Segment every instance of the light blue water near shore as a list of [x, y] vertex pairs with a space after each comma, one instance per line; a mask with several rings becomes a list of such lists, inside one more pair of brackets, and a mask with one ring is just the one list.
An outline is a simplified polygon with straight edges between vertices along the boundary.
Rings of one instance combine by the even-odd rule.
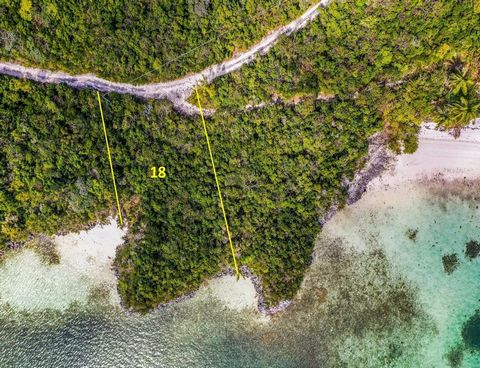
[[[462, 329], [466, 321], [480, 309], [480, 258], [471, 259], [465, 254], [466, 244], [470, 241], [480, 241], [480, 219], [478, 183], [458, 182], [449, 184], [427, 183], [415, 187], [408, 186], [392, 191], [369, 195], [359, 203], [339, 214], [326, 228], [323, 237], [340, 237], [345, 245], [350, 245], [357, 249], [381, 249], [390, 263], [391, 272], [403, 278], [415, 291], [416, 305], [429, 316], [434, 324], [434, 335], [426, 341], [419, 354], [422, 367], [439, 367], [448, 366], [448, 353], [451, 357], [455, 349], [462, 354], [463, 367], [480, 367], [480, 352], [469, 349], [462, 340]], [[450, 273], [444, 269], [443, 256], [454, 256], [458, 261]]]
[[[266, 367], [273, 368], [302, 367], [480, 367], [480, 352], [466, 345], [462, 338], [462, 327], [480, 306], [480, 259], [468, 260], [464, 254], [465, 243], [470, 240], [480, 240], [480, 211], [474, 198], [477, 188], [458, 184], [442, 187], [420, 186], [369, 194], [352, 207], [341, 212], [328, 224], [319, 238], [315, 261], [307, 275], [298, 299], [290, 309], [268, 321], [247, 310], [241, 312], [230, 309], [214, 298], [196, 298], [145, 316], [125, 314], [97, 296], [94, 303], [72, 305], [68, 310], [19, 310], [4, 305], [0, 307], [0, 367]], [[459, 266], [448, 275], [444, 270], [442, 256], [456, 253]], [[30, 280], [31, 287], [35, 289], [35, 280]]]

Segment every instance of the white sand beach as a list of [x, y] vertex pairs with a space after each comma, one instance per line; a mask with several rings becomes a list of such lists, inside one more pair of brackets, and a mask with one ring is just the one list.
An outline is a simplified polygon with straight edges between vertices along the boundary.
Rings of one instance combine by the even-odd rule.
[[116, 289], [116, 280], [112, 267], [116, 249], [122, 242], [125, 231], [118, 227], [115, 220], [111, 219], [107, 225], [98, 225], [87, 231], [60, 236], [53, 237], [60, 259], [59, 264], [48, 265], [42, 262], [37, 253], [30, 249], [24, 249], [6, 260], [0, 269], [0, 304], [7, 304], [17, 310], [52, 309], [63, 310], [75, 303], [86, 304], [95, 290], [100, 290], [108, 296], [114, 305], [119, 305], [119, 299]]
[[227, 308], [238, 311], [240, 310], [249, 309], [253, 310], [257, 308], [258, 298], [253, 284], [250, 279], [241, 277], [238, 281], [235, 276], [227, 275], [211, 280], [206, 287], [200, 289], [196, 297], [203, 298], [203, 297], [214, 298], [222, 303]]
[[460, 137], [456, 139], [448, 132], [435, 130], [435, 124], [428, 123], [422, 126], [419, 137], [419, 147], [415, 153], [398, 155], [390, 169], [374, 180], [367, 186], [367, 191], [397, 186], [423, 179], [439, 176], [445, 179], [472, 179], [480, 177], [480, 126], [472, 125], [462, 130]]
[[[478, 196], [480, 173], [480, 127], [473, 125], [465, 128], [457, 140], [447, 132], [437, 131], [433, 124], [424, 124], [421, 130], [417, 152], [394, 157], [387, 170], [370, 182], [359, 200], [335, 214], [322, 230], [314, 258], [320, 263], [324, 249], [338, 244], [361, 255], [378, 252], [388, 260], [388, 269], [392, 276], [413, 287], [417, 305], [423, 309], [433, 328], [430, 336], [427, 328], [407, 339], [423, 345], [418, 362], [404, 366], [446, 367], [446, 355], [454, 346], [463, 346], [462, 334], [464, 323], [477, 311], [480, 293], [478, 288], [472, 287], [479, 274], [480, 259], [467, 259], [465, 246], [470, 242], [480, 240]], [[480, 367], [480, 357], [471, 350], [462, 351], [463, 367]], [[350, 353], [358, 349], [352, 339], [344, 345], [345, 359], [351, 361]], [[456, 263], [453, 271], [447, 271], [445, 256], [455, 257]], [[369, 262], [362, 264], [362, 270], [369, 268]], [[424, 343], [417, 336], [426, 336]], [[310, 270], [319, 269], [314, 263]], [[375, 286], [376, 276], [371, 284]], [[364, 276], [376, 275], [372, 272]]]
[[[120, 306], [120, 299], [116, 287], [117, 281], [112, 267], [117, 247], [123, 243], [123, 237], [126, 232], [120, 228], [115, 220], [111, 219], [107, 225], [98, 225], [87, 231], [52, 237], [60, 258], [60, 264], [48, 265], [43, 263], [39, 255], [30, 249], [24, 249], [6, 260], [0, 269], [0, 304], [8, 305], [18, 310], [39, 310], [48, 309], [65, 310], [73, 304], [84, 304], [91, 301], [92, 293], [98, 290], [107, 294], [108, 302], [115, 306]], [[247, 278], [241, 278], [237, 281], [234, 276], [226, 275], [208, 281], [196, 294], [193, 298], [213, 298], [227, 308], [239, 311], [246, 309], [255, 310], [259, 301], [252, 281]]]

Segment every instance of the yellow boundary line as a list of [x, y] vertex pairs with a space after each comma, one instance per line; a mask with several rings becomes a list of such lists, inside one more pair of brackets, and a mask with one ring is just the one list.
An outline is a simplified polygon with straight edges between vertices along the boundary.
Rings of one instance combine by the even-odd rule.
[[195, 90], [197, 98], [201, 118], [209, 152], [211, 162], [216, 184], [218, 195], [223, 216], [230, 247], [234, 264], [237, 279], [239, 278], [240, 274], [236, 258], [233, 244], [225, 210], [218, 178], [215, 165], [211, 147], [209, 137], [203, 112], [200, 101], [200, 99], [197, 87], [195, 85]]
[[115, 178], [109, 144], [104, 117], [103, 112], [100, 95], [98, 91], [97, 90], [97, 94], [100, 111], [104, 134], [106, 145], [111, 174], [114, 190], [118, 212], [119, 217], [120, 225], [123, 225], [123, 220], [121, 212], [120, 204], [117, 190]]

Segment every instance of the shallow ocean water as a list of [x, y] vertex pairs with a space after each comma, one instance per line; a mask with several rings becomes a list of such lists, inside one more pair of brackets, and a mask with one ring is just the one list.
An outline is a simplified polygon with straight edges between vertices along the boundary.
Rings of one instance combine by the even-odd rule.
[[[389, 262], [391, 271], [404, 279], [415, 291], [416, 302], [434, 324], [434, 334], [427, 340], [418, 353], [422, 367], [447, 367], [451, 365], [445, 357], [448, 353], [456, 349], [463, 352], [463, 367], [480, 367], [480, 352], [463, 347], [462, 329], [466, 321], [480, 309], [480, 258], [470, 260], [465, 254], [466, 243], [470, 241], [480, 241], [480, 220], [479, 200], [475, 199], [475, 192], [469, 193], [468, 182], [457, 181], [456, 183], [409, 185], [393, 190], [368, 194], [362, 201], [343, 211], [330, 222], [321, 236], [341, 238], [344, 243], [359, 250], [377, 248], [384, 252]], [[458, 261], [453, 271], [449, 273], [444, 269], [443, 256], [455, 255]], [[476, 185], [473, 190], [479, 190]]]
[[[266, 367], [273, 368], [300, 367], [480, 367], [480, 352], [465, 345], [462, 336], [463, 325], [480, 307], [480, 258], [469, 260], [464, 254], [466, 241], [480, 240], [480, 212], [477, 199], [454, 194], [446, 188], [434, 189], [424, 185], [413, 186], [369, 193], [356, 204], [338, 213], [326, 226], [319, 237], [314, 261], [296, 301], [288, 310], [269, 319], [259, 316], [247, 302], [244, 309], [234, 308], [223, 297], [221, 287], [232, 288], [228, 282], [218, 282], [215, 290], [147, 315], [128, 315], [121, 311], [108, 294], [97, 292], [92, 294], [95, 298], [86, 298], [81, 278], [66, 278], [63, 287], [70, 306], [64, 309], [64, 303], [21, 305], [13, 303], [15, 297], [2, 298], [2, 288], [31, 288], [32, 298], [42, 298], [43, 281], [17, 276], [31, 266], [32, 256], [19, 255], [13, 260], [17, 274], [7, 262], [0, 266], [0, 367]], [[459, 265], [449, 274], [444, 271], [442, 256], [456, 253]], [[77, 301], [72, 288], [81, 288], [80, 296]], [[242, 290], [251, 297], [247, 287]]]

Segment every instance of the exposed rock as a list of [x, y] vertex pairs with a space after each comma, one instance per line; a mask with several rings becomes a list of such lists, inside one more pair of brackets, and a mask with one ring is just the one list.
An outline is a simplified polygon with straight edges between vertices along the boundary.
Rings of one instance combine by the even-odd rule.
[[351, 182], [347, 182], [348, 192], [347, 204], [350, 205], [358, 201], [366, 190], [369, 183], [375, 178], [382, 174], [395, 160], [395, 154], [387, 149], [387, 137], [381, 133], [376, 133], [369, 138], [369, 146], [367, 159], [364, 168], [355, 174], [354, 178]]

